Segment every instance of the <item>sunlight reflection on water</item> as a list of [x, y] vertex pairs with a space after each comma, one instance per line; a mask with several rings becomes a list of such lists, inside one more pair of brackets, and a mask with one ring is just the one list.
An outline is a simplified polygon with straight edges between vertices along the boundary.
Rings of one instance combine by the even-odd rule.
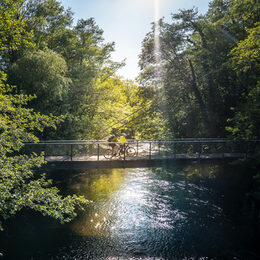
[[[129, 235], [135, 237], [141, 236], [142, 230], [170, 230], [182, 226], [185, 222], [187, 218], [187, 213], [178, 208], [178, 204], [175, 196], [182, 192], [189, 193], [191, 189], [197, 188], [182, 180], [174, 183], [170, 180], [156, 177], [156, 173], [146, 169], [141, 169], [127, 170], [128, 174], [126, 175], [120, 169], [117, 174], [115, 168], [111, 176], [112, 180], [106, 194], [104, 193], [100, 197], [98, 186], [98, 179], [91, 181], [96, 184], [93, 186], [86, 177], [81, 178], [81, 184], [77, 184], [85, 187], [85, 194], [91, 193], [94, 200], [94, 205], [89, 209], [88, 213], [84, 214], [73, 223], [72, 230], [77, 234], [83, 236], [113, 237]], [[99, 176], [102, 183], [104, 183], [104, 176]], [[198, 201], [199, 204], [208, 203]], [[106, 176], [108, 182], [109, 175]], [[112, 187], [114, 183], [116, 187]]]
[[[202, 181], [202, 177], [194, 179], [194, 172], [200, 176], [206, 176], [207, 168], [196, 165], [186, 167], [158, 168], [117, 169], [90, 170], [72, 175], [63, 180], [66, 191], [85, 196], [93, 201], [84, 212], [80, 212], [77, 218], [72, 223], [53, 228], [43, 223], [43, 234], [49, 238], [44, 241], [49, 245], [42, 247], [36, 252], [31, 252], [31, 246], [39, 236], [39, 245], [43, 241], [38, 232], [35, 237], [28, 235], [28, 240], [22, 240], [20, 248], [27, 248], [30, 257], [11, 259], [31, 259], [38, 254], [44, 259], [157, 259], [185, 259], [185, 255], [190, 257], [186, 259], [204, 259], [199, 256], [216, 256], [233, 254], [241, 244], [241, 240], [250, 241], [250, 232], [245, 228], [245, 224], [236, 227], [236, 223], [232, 222], [223, 205], [223, 197], [211, 186]], [[236, 204], [228, 202], [228, 209], [237, 212], [241, 207], [231, 209]], [[217, 168], [208, 166], [208, 173]], [[28, 225], [30, 228], [33, 219], [31, 218]], [[239, 218], [241, 214], [234, 215]]]

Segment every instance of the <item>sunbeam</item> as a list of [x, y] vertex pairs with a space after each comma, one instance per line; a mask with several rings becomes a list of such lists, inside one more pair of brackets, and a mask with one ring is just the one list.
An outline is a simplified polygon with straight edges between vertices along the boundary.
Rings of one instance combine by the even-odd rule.
[[160, 79], [161, 71], [160, 67], [161, 59], [160, 39], [160, 26], [159, 22], [160, 4], [160, 0], [154, 0], [154, 42], [155, 54], [154, 52], [155, 57], [155, 61], [156, 77], [158, 81]]

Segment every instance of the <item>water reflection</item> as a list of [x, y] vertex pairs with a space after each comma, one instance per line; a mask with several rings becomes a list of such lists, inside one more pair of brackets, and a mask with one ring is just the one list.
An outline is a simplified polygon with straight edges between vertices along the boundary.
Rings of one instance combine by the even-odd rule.
[[202, 164], [198, 167], [199, 166], [192, 164], [194, 165], [189, 165], [185, 167], [184, 168], [183, 170], [188, 178], [192, 178], [193, 177], [198, 179], [199, 178], [215, 178], [216, 176], [219, 172], [221, 168], [221, 166], [216, 164], [210, 165], [206, 164]]
[[114, 192], [119, 189], [121, 185], [124, 181], [124, 169], [108, 169], [104, 170], [93, 170], [80, 174], [73, 179], [69, 186], [69, 188], [72, 192], [87, 196], [89, 200], [95, 201], [109, 194]]
[[[71, 223], [65, 226], [61, 234], [59, 246], [50, 252], [47, 246], [40, 254], [41, 259], [59, 258], [72, 259], [181, 259], [188, 257], [214, 256], [219, 258], [229, 256], [238, 256], [240, 250], [247, 247], [250, 240], [250, 229], [245, 227], [245, 223], [242, 214], [238, 216], [243, 224], [243, 230], [240, 224], [235, 224], [223, 205], [226, 197], [207, 181], [211, 179], [214, 184], [214, 178], [220, 169], [218, 166], [208, 166], [190, 165], [177, 168], [154, 168], [91, 170], [73, 175], [65, 180], [63, 179], [64, 186], [68, 192], [84, 195], [93, 202], [86, 211], [82, 213]], [[59, 240], [57, 232], [55, 239]], [[237, 209], [233, 211], [238, 213]]]
[[125, 174], [123, 169], [113, 169], [109, 170], [99, 171], [95, 170], [81, 174], [70, 183], [69, 188], [73, 193], [77, 193], [85, 196], [94, 202], [92, 206], [83, 214], [80, 214], [78, 218], [75, 220], [71, 226], [72, 230], [77, 234], [83, 236], [89, 236], [108, 237], [111, 233], [111, 216], [115, 216], [115, 205], [113, 205], [114, 197], [118, 190], [120, 190], [124, 182]]
[[[82, 194], [89, 194], [94, 203], [92, 207], [71, 225], [71, 229], [78, 235], [88, 237], [107, 237], [114, 248], [135, 255], [149, 255], [166, 257], [170, 254], [177, 254], [184, 251], [193, 254], [197, 254], [207, 248], [208, 252], [215, 254], [227, 243], [222, 240], [222, 234], [225, 230], [227, 219], [217, 199], [218, 194], [212, 189], [193, 179], [198, 178], [213, 178], [219, 169], [215, 167], [191, 165], [180, 169], [165, 169], [161, 168], [149, 169], [116, 169], [100, 174], [89, 174], [83, 175], [70, 186], [73, 191], [77, 190]], [[232, 247], [236, 242], [231, 240], [228, 244]]]

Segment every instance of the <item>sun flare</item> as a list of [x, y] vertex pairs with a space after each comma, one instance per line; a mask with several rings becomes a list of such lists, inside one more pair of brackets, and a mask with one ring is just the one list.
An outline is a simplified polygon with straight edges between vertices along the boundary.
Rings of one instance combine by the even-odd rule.
[[161, 58], [160, 41], [160, 35], [159, 14], [159, 0], [154, 0], [154, 43], [155, 53], [156, 71], [157, 77], [159, 77], [160, 73], [160, 64]]
[[154, 0], [154, 18], [155, 22], [159, 20], [159, 9], [160, 5], [159, 4], [159, 0]]

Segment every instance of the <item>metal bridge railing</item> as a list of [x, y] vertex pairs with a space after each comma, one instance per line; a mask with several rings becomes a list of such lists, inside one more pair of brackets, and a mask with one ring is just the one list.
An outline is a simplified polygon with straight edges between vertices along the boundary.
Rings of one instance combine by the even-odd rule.
[[[260, 140], [241, 141], [237, 141], [226, 139], [176, 139], [174, 140], [131, 140], [122, 145], [121, 153], [116, 156], [112, 156], [112, 149], [109, 142], [102, 140], [97, 141], [93, 140], [86, 140], [82, 141], [76, 140], [42, 141], [38, 143], [25, 143], [25, 144], [21, 152], [25, 154], [30, 154], [33, 152], [40, 155], [43, 151], [46, 161], [92, 161], [115, 160], [131, 160], [146, 159], [150, 160], [155, 159], [198, 159], [209, 158], [244, 157], [260, 155]], [[127, 146], [132, 148], [132, 150], [128, 150]], [[109, 156], [109, 151], [111, 152], [111, 156]]]

